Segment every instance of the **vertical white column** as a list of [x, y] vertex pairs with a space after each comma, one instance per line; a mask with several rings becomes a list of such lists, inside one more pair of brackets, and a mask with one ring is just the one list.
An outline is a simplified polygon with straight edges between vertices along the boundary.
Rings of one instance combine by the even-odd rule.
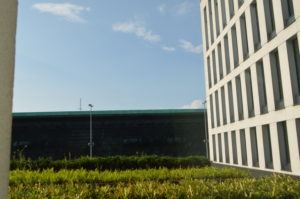
[[239, 17], [236, 23], [236, 27], [237, 41], [238, 52], [239, 60], [239, 65], [244, 61], [243, 54], [243, 53], [242, 39], [246, 39], [244, 38], [242, 38], [241, 30], [240, 19]]
[[4, 199], [8, 198], [8, 186], [9, 172], [10, 158], [11, 136], [12, 110], [13, 83], [14, 71], [15, 47], [16, 24], [17, 14], [17, 0], [0, 0], [0, 116], [0, 155], [1, 159], [0, 164], [0, 198]]
[[229, 150], [230, 164], [233, 164], [233, 155], [232, 140], [232, 136], [231, 132], [228, 132], [228, 142]]
[[215, 135], [216, 145], [216, 153], [217, 161], [220, 162], [219, 149], [219, 139], [218, 134], [220, 133], [216, 133]]
[[220, 96], [222, 96], [221, 93], [221, 87], [218, 91], [218, 95], [219, 105], [219, 114], [220, 122], [220, 126], [221, 126], [225, 125], [223, 123], [223, 110], [224, 112], [223, 107], [222, 97]]
[[257, 137], [257, 144], [258, 150], [259, 164], [259, 168], [261, 169], [265, 169], [265, 161], [264, 150], [263, 137], [262, 126], [258, 126], [256, 127]]
[[251, 66], [251, 74], [252, 82], [253, 94], [253, 98], [254, 108], [255, 116], [259, 115], [260, 113], [259, 95], [258, 87], [257, 76], [256, 64], [255, 64]]
[[212, 162], [214, 159], [213, 152], [214, 148], [213, 150], [213, 144], [212, 133], [209, 133], [209, 140], [210, 144], [209, 145], [210, 159]]
[[295, 120], [293, 119], [291, 120], [287, 120], [286, 123], [287, 128], [288, 140], [290, 156], [291, 166], [292, 172], [299, 175], [300, 173], [300, 156], [298, 146], [297, 132]]
[[258, 0], [260, 1], [255, 1], [257, 2], [257, 6], [258, 18], [260, 31], [261, 39], [261, 46], [262, 46], [268, 42], [267, 29], [265, 17], [264, 5], [263, 4], [264, 1]]
[[246, 85], [245, 78], [245, 72], [243, 72], [243, 74], [242, 72], [240, 76], [241, 84], [242, 97], [243, 101], [243, 108], [244, 120], [248, 119], [248, 102]]
[[237, 151], [238, 165], [241, 166], [242, 166], [242, 153], [241, 149], [240, 134], [240, 129], [237, 129], [236, 132], [236, 137]]
[[230, 112], [229, 99], [228, 101], [229, 95], [228, 88], [228, 84], [227, 82], [224, 86], [225, 100], [226, 112], [227, 124], [230, 124]]
[[215, 18], [216, 20], [215, 13], [215, 0], [208, 0], [212, 2], [209, 4], [213, 7], [211, 7], [212, 11], [212, 18], [213, 24], [212, 24], [214, 28], [212, 29], [214, 30], [213, 34], [214, 38], [214, 43], [216, 41], [217, 35], [216, 22]]
[[274, 21], [275, 21], [276, 32], [277, 34], [282, 30], [284, 29], [284, 19], [282, 10], [282, 6], [281, 1], [277, 0], [279, 1], [273, 1], [273, 3], [275, 19]]
[[230, 64], [230, 70], [231, 72], [234, 68], [234, 60], [233, 53], [232, 38], [232, 32], [230, 28], [230, 31], [228, 33], [228, 40], [229, 48]]
[[[206, 49], [209, 47], [205, 45], [208, 43], [206, 42], [208, 39], [208, 34], [207, 36], [205, 32], [209, 31], [207, 29], [206, 31], [205, 25], [205, 21], [206, 15], [205, 17], [204, 12], [202, 8], [201, 9], [201, 5], [200, 7], [201, 13], [200, 11], [201, 19], [201, 24], [202, 32], [203, 44], [202, 48], [203, 46], [203, 53], [205, 59], [206, 57]], [[207, 81], [205, 81], [206, 83], [207, 85]], [[207, 77], [206, 74], [205, 77]]]
[[254, 42], [253, 37], [252, 26], [251, 24], [253, 23], [251, 19], [251, 12], [250, 7], [248, 7], [245, 12], [245, 16], [247, 29], [248, 40], [249, 54], [249, 58], [254, 52]]
[[271, 123], [270, 126], [270, 135], [272, 151], [273, 161], [274, 170], [280, 173], [281, 169], [280, 153], [279, 146], [278, 134], [277, 127], [277, 123]]
[[282, 84], [284, 99], [284, 103], [285, 107], [292, 106], [293, 106], [294, 102], [294, 100], [292, 88], [290, 71], [288, 55], [287, 43], [285, 41], [283, 44], [278, 47], [279, 60], [280, 64], [281, 76], [282, 80]]
[[226, 163], [226, 159], [225, 146], [225, 135], [224, 137], [225, 133], [223, 132], [221, 133], [222, 145], [222, 151], [223, 163]]
[[246, 128], [245, 131], [246, 145], [247, 149], [246, 147], [247, 155], [248, 167], [253, 167], [252, 153], [251, 146], [250, 130], [250, 128]]
[[300, 1], [298, 0], [293, 0], [294, 10], [295, 14], [295, 18], [298, 18], [300, 15]]
[[234, 119], [235, 117], [234, 121], [236, 122], [239, 121], [238, 113], [239, 115], [238, 108], [237, 95], [236, 84], [236, 80], [234, 77], [232, 80], [232, 89], [233, 97], [234, 113]]
[[274, 96], [273, 89], [272, 79], [271, 66], [272, 68], [270, 61], [270, 56], [269, 54], [264, 57], [263, 58], [264, 71], [265, 79], [266, 94], [268, 105], [268, 111], [271, 112], [275, 110]]

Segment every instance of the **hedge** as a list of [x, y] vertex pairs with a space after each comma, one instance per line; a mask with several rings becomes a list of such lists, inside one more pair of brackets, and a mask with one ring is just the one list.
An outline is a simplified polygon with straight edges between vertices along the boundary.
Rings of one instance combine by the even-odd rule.
[[210, 162], [207, 158], [202, 156], [176, 157], [157, 156], [153, 155], [154, 156], [123, 156], [101, 157], [96, 157], [92, 158], [86, 157], [82, 157], [77, 159], [73, 159], [53, 160], [50, 158], [42, 158], [35, 160], [26, 159], [14, 160], [11, 161], [11, 170], [19, 169], [26, 170], [41, 170], [53, 168], [54, 170], [69, 169], [77, 169], [96, 170], [94, 169], [103, 170], [126, 170], [137, 169], [166, 168], [170, 169], [179, 168], [197, 168], [201, 167], [210, 166]]

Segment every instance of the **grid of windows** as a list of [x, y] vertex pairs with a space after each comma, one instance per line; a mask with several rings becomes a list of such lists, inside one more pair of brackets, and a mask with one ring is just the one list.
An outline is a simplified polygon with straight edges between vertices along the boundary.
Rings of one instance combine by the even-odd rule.
[[[295, 155], [295, 151], [289, 151], [295, 148], [294, 144], [296, 139], [300, 157], [300, 119], [295, 119], [296, 134], [288, 133], [291, 127], [294, 132], [295, 127], [288, 126], [287, 112], [295, 107], [299, 111], [300, 99], [300, 64], [299, 41], [300, 36], [296, 23], [299, 10], [294, 8], [300, 5], [294, 0], [252, 0], [248, 1], [240, 0], [206, 0], [203, 7], [207, 25], [202, 27], [210, 30], [202, 37], [207, 38], [211, 35], [210, 45], [206, 50], [208, 91], [210, 102], [211, 128], [214, 135], [213, 147], [217, 162], [239, 164], [243, 166], [252, 167], [286, 171], [293, 171], [293, 163], [291, 155]], [[270, 119], [273, 123], [263, 124], [265, 118], [273, 117], [273, 113], [276, 117]], [[252, 121], [259, 124], [251, 127], [242, 125], [248, 125]], [[292, 37], [282, 39], [282, 35], [293, 35]], [[228, 132], [221, 132], [224, 125]], [[293, 139], [292, 146], [289, 146], [289, 139]], [[295, 32], [292, 34], [285, 34], [285, 31]], [[281, 118], [283, 122], [278, 122], [278, 118]], [[248, 165], [248, 159], [253, 164]], [[261, 116], [261, 121], [256, 119]], [[275, 164], [280, 162], [280, 166]]]

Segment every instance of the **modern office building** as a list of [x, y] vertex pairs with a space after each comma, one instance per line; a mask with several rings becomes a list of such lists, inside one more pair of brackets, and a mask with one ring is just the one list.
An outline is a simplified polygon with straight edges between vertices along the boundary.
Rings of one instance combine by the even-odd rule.
[[[92, 114], [93, 156], [138, 155], [153, 155], [176, 156], [206, 155], [205, 132], [205, 120], [204, 118], [205, 110], [201, 109], [176, 109], [174, 110], [141, 110], [119, 111], [93, 111]], [[12, 156], [17, 158], [20, 152], [27, 158], [35, 159], [41, 157], [52, 157], [53, 159], [73, 158], [89, 155], [90, 123], [90, 111], [74, 111], [72, 112], [49, 112], [27, 113], [14, 113], [13, 117]]]
[[205, 64], [206, 90], [208, 113], [208, 123], [210, 147], [210, 157], [214, 164], [235, 166], [266, 171], [282, 173], [300, 176], [300, 57], [299, 53], [300, 37], [300, 0], [200, 0]]

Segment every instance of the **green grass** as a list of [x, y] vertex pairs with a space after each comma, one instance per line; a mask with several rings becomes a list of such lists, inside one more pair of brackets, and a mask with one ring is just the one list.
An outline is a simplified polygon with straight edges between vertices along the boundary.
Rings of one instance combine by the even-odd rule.
[[67, 199], [76, 199], [119, 198], [138, 199], [143, 198], [152, 199], [161, 198], [168, 199], [177, 198], [184, 199], [213, 198], [217, 199], [226, 198], [266, 198], [270, 199], [277, 198], [300, 198], [300, 180], [278, 175], [255, 179], [250, 177], [249, 173], [231, 168], [219, 169], [211, 167], [203, 168], [179, 169], [169, 169], [165, 168], [142, 170], [106, 171], [68, 170], [55, 171], [51, 169], [39, 171], [17, 170], [12, 171], [10, 177], [10, 198], [17, 199], [44, 199], [48, 198]]

